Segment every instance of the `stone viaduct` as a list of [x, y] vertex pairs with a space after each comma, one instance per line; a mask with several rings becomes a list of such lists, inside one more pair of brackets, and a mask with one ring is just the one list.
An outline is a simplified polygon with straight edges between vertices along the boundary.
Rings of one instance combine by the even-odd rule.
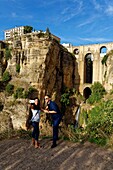
[[[64, 44], [64, 45], [68, 50], [70, 52], [74, 54], [76, 58], [77, 63], [76, 67], [78, 70], [78, 79], [76, 76], [76, 82], [80, 83], [79, 84], [79, 91], [87, 98], [91, 93], [90, 86], [95, 82], [100, 82], [105, 88], [108, 92], [111, 88], [112, 90], [113, 80], [113, 57], [109, 57], [107, 62], [107, 66], [103, 65], [101, 61], [102, 61], [103, 57], [112, 50], [113, 50], [113, 42], [109, 42], [111, 43], [95, 44], [87, 45], [73, 46], [69, 44]], [[106, 73], [106, 77], [105, 75]]]

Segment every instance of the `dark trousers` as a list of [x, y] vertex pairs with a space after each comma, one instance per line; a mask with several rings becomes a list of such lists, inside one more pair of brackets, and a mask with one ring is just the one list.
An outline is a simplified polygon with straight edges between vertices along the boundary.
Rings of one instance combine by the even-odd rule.
[[59, 126], [61, 119], [62, 118], [56, 118], [58, 119], [54, 119], [53, 122], [53, 143], [56, 144], [56, 142], [58, 139], [58, 132]]
[[32, 122], [33, 129], [32, 134], [32, 138], [33, 138], [37, 141], [38, 141], [39, 135], [39, 122]]

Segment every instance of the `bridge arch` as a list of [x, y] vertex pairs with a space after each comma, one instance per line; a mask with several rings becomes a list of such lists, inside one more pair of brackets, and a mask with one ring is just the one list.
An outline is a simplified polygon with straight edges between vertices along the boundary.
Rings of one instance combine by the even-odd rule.
[[107, 53], [107, 47], [106, 46], [102, 46], [100, 49], [100, 51], [101, 55], [103, 53]]
[[88, 87], [86, 87], [83, 91], [83, 95], [85, 99], [88, 99], [91, 94], [92, 93], [90, 88]]
[[79, 53], [79, 49], [77, 48], [76, 47], [73, 51], [74, 54], [78, 55]]
[[93, 72], [93, 67], [92, 54], [91, 53], [87, 53], [84, 59], [84, 83], [92, 83], [92, 82], [93, 77], [92, 79]]

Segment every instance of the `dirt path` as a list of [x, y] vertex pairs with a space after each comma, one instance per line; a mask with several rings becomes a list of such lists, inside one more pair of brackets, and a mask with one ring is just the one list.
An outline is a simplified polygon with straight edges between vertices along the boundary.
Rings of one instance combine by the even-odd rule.
[[10, 140], [6, 140], [0, 141], [0, 170], [113, 170], [113, 151], [111, 150], [107, 150], [103, 148], [97, 147], [96, 145], [88, 143], [82, 144], [78, 144], [66, 141], [59, 140], [58, 142], [58, 146], [56, 148], [52, 149], [50, 148], [51, 144], [51, 143], [50, 139], [44, 139], [40, 141], [43, 147], [39, 149], [35, 149], [30, 143], [32, 142], [30, 140], [22, 139], [12, 139]]

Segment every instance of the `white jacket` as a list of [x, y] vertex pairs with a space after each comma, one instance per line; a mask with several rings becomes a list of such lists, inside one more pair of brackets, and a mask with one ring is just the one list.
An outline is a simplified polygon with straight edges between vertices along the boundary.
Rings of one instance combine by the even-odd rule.
[[32, 119], [32, 122], [36, 121], [34, 122], [39, 122], [40, 120], [40, 110], [37, 110], [31, 109], [33, 115], [31, 121]]

